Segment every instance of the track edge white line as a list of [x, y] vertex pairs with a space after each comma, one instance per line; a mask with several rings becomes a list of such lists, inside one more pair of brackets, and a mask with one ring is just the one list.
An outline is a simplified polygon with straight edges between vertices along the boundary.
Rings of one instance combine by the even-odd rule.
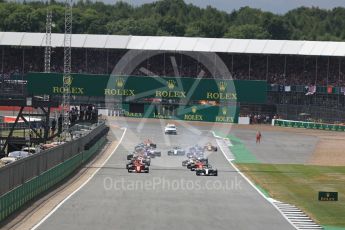
[[[253, 182], [242, 173], [235, 165], [232, 161], [234, 160], [232, 159], [230, 160], [226, 155], [220, 145], [218, 145], [222, 153], [225, 158], [235, 170], [238, 173], [245, 179], [248, 183], [252, 187], [267, 201], [281, 214], [288, 223], [296, 229], [298, 230], [298, 227], [293, 224], [284, 214], [270, 199], [271, 198], [268, 198], [255, 186]], [[223, 137], [221, 137], [215, 134], [213, 130], [212, 133], [215, 138], [222, 138], [223, 140]], [[229, 150], [230, 152], [232, 151], [230, 150]]]
[[35, 230], [42, 224], [68, 200], [75, 194], [83, 188], [98, 172], [107, 162], [115, 152], [122, 141], [124, 137], [127, 130], [127, 128], [123, 127], [125, 128], [122, 128], [124, 131], [119, 141], [116, 146], [112, 152], [101, 165], [87, 180], [69, 195], [64, 199], [57, 205], [55, 206], [53, 210], [52, 210], [41, 220], [35, 225], [31, 228], [31, 230]]

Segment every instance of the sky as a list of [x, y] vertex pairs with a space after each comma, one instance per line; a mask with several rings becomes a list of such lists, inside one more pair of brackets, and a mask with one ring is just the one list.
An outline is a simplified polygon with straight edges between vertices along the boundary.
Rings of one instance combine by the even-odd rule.
[[[283, 14], [292, 9], [302, 6], [306, 6], [310, 7], [315, 6], [325, 9], [331, 9], [335, 7], [345, 7], [345, 0], [185, 0], [186, 3], [191, 3], [198, 6], [203, 7], [210, 5], [221, 10], [229, 12], [233, 10], [239, 9], [240, 7], [249, 6], [253, 8], [259, 8], [265, 11], [269, 11], [274, 13]], [[134, 5], [138, 5], [153, 2], [157, 0], [122, 0], [123, 1]], [[108, 3], [114, 3], [120, 0], [99, 0]]]

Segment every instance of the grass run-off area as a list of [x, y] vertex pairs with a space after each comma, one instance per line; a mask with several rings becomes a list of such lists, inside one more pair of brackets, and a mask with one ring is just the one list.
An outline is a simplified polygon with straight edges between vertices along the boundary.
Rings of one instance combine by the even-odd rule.
[[[236, 163], [240, 170], [244, 173], [256, 184], [265, 190], [272, 198], [295, 205], [305, 212], [318, 223], [328, 229], [345, 229], [345, 167], [323, 166], [302, 165], [284, 164], [270, 164], [248, 163]], [[330, 191], [338, 192], [338, 201], [318, 201], [318, 191]]]

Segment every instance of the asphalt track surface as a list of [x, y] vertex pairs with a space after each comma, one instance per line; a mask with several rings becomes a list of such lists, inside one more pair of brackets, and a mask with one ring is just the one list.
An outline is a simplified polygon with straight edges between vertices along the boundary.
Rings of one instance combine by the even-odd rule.
[[256, 130], [245, 130], [235, 129], [232, 133], [239, 138], [240, 138], [245, 145], [258, 160], [258, 161], [262, 163], [277, 164], [301, 164], [308, 163], [314, 151], [318, 141], [318, 137], [300, 134], [296, 134], [284, 132], [274, 131], [262, 131], [262, 139], [260, 144], [256, 144]]
[[[201, 145], [209, 141], [215, 144], [215, 140], [207, 127], [186, 127], [178, 126], [178, 136], [165, 136], [160, 123], [114, 122], [112, 123], [128, 128], [121, 144], [109, 160], [85, 186], [64, 203], [36, 229], [68, 230], [73, 229], [119, 229], [123, 230], [128, 229], [153, 229], [174, 229], [178, 230], [185, 229], [245, 229], [268, 229], [277, 230], [294, 229], [277, 210], [241, 177], [231, 166], [220, 151], [209, 154], [209, 161], [218, 171], [218, 177], [199, 177], [192, 172], [181, 166], [182, 157], [167, 156], [167, 150], [176, 145], [183, 147], [188, 147], [197, 143]], [[134, 145], [148, 138], [157, 143], [158, 149], [162, 150], [162, 157], [153, 159], [150, 168], [150, 173], [144, 174], [128, 173], [125, 167], [127, 152], [133, 150]], [[117, 137], [121, 137], [121, 131], [114, 131]]]

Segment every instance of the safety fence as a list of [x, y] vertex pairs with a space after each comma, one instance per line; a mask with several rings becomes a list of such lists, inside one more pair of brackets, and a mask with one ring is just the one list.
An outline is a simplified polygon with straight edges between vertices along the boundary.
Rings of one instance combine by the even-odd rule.
[[311, 122], [297, 121], [289, 120], [273, 119], [272, 121], [272, 125], [275, 126], [289, 127], [300, 128], [313, 129], [322, 130], [335, 131], [339, 131], [344, 132], [345, 130], [345, 125], [330, 124], [322, 123]]
[[[64, 159], [59, 159], [54, 156], [51, 165], [47, 165], [46, 161], [43, 165], [48, 169], [44, 170], [37, 165], [33, 165], [26, 161], [26, 163], [21, 163], [22, 176], [18, 172], [18, 168], [13, 168], [5, 174], [9, 178], [5, 178], [1, 175], [2, 179], [6, 179], [5, 184], [8, 185], [3, 187], [9, 190], [0, 196], [0, 222], [2, 221], [12, 213], [20, 208], [26, 203], [64, 179], [80, 166], [94, 155], [106, 141], [105, 135], [109, 129], [105, 126], [102, 125], [103, 129], [98, 129], [98, 132], [94, 132], [96, 129], [89, 134], [92, 138], [88, 137], [89, 141], [93, 143], [92, 147], [89, 144], [87, 148], [79, 149], [80, 151], [75, 153], [73, 152], [68, 156], [67, 152], [69, 150], [73, 151], [74, 146], [67, 143], [63, 152], [59, 157], [67, 157]], [[25, 181], [23, 176], [26, 172], [30, 172], [33, 167], [36, 172], [36, 176], [31, 176], [31, 178]], [[84, 142], [86, 146], [89, 142], [80, 138], [79, 141]], [[9, 189], [8, 184], [12, 185], [17, 184], [14, 188]], [[52, 165], [53, 165], [53, 162], [57, 162], [53, 167], [47, 167]], [[37, 161], [38, 162], [42, 161], [39, 157]], [[19, 183], [21, 178], [24, 182]], [[19, 181], [16, 177], [20, 177]], [[45, 155], [49, 155], [47, 152]], [[3, 183], [1, 180], [1, 186]]]

